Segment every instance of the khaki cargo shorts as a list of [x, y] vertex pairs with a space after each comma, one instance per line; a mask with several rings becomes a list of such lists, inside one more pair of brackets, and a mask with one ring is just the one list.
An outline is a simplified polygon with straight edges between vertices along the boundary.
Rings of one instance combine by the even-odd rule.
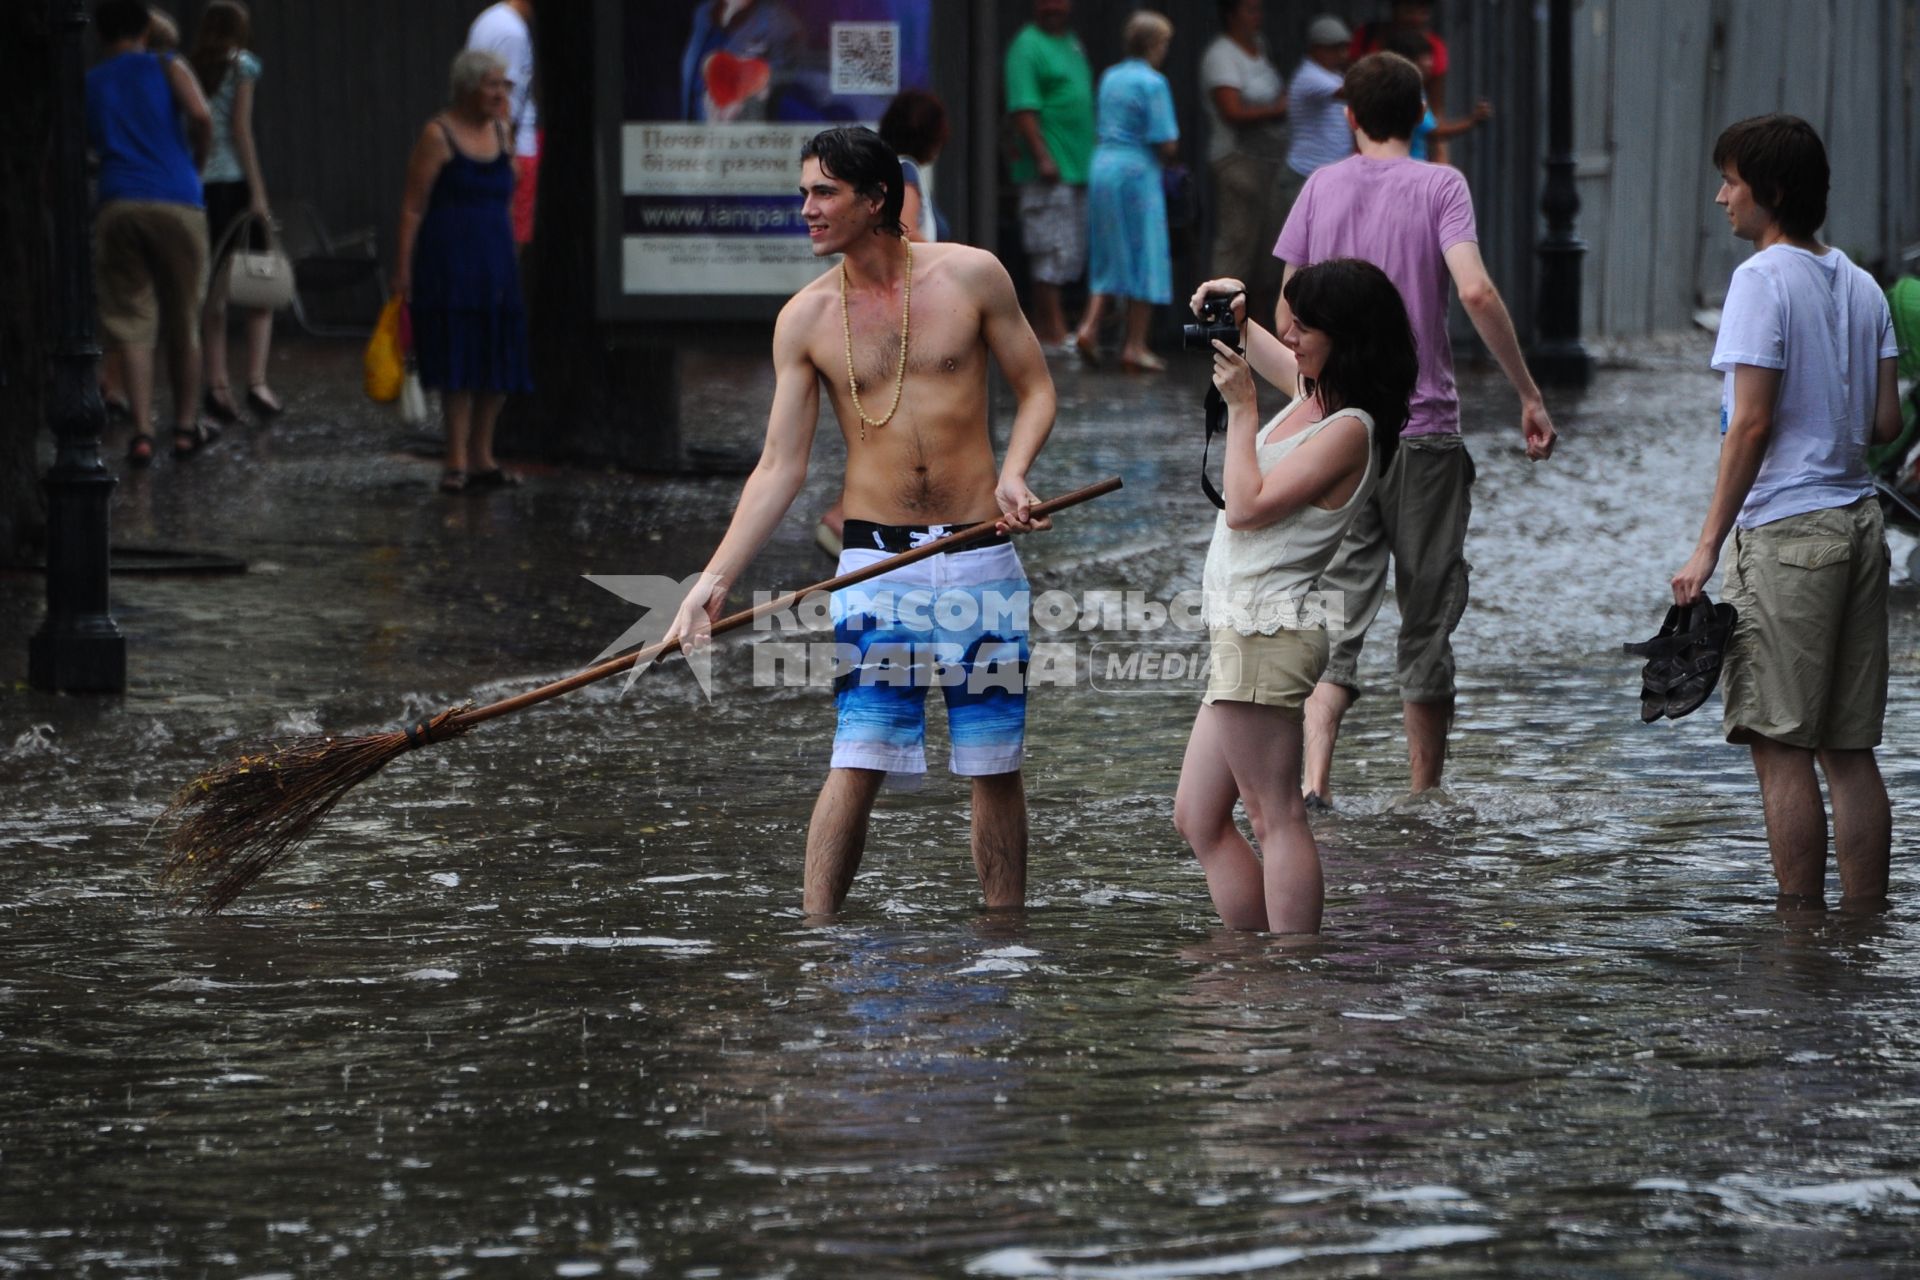
[[101, 328], [113, 347], [151, 347], [160, 335], [190, 351], [198, 349], [201, 307], [207, 283], [208, 231], [203, 209], [173, 202], [116, 200], [103, 205], [95, 224], [96, 289]]
[[1868, 750], [1881, 743], [1888, 685], [1888, 584], [1890, 561], [1878, 499], [1869, 495], [1848, 506], [1817, 511], [1734, 532], [1732, 560], [1725, 575], [1724, 598], [1740, 612], [1723, 665], [1724, 728], [1728, 742], [1747, 743], [1760, 736], [1803, 749]]
[[1291, 720], [1302, 721], [1304, 705], [1327, 662], [1329, 643], [1326, 631], [1285, 629], [1272, 634], [1243, 634], [1230, 628], [1210, 628], [1209, 682], [1202, 700], [1204, 706], [1220, 701], [1250, 703], [1274, 708]]
[[1401, 438], [1392, 463], [1320, 579], [1319, 588], [1330, 612], [1344, 608], [1345, 626], [1335, 632], [1329, 661], [1321, 680], [1361, 694], [1355, 671], [1364, 641], [1384, 599], [1389, 556], [1392, 561], [1396, 599], [1401, 618], [1395, 674], [1403, 702], [1446, 702], [1455, 696], [1455, 666], [1450, 638], [1465, 612], [1471, 566], [1463, 556], [1476, 470], [1462, 438], [1456, 433]]

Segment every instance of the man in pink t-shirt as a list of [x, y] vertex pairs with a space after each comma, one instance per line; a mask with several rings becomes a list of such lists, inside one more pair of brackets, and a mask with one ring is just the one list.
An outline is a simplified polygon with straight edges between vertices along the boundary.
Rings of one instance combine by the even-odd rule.
[[[1296, 269], [1332, 258], [1356, 257], [1380, 266], [1402, 293], [1414, 330], [1421, 366], [1398, 453], [1319, 583], [1331, 606], [1344, 598], [1345, 627], [1334, 632], [1329, 663], [1307, 707], [1304, 783], [1310, 807], [1329, 803], [1332, 754], [1341, 720], [1359, 694], [1354, 668], [1384, 594], [1389, 555], [1401, 619], [1396, 674], [1403, 702], [1413, 792], [1440, 785], [1455, 696], [1454, 665], [1450, 636], [1466, 606], [1469, 567], [1463, 554], [1475, 468], [1462, 441], [1446, 320], [1450, 282], [1474, 326], [1519, 396], [1526, 455], [1534, 461], [1549, 457], [1557, 437], [1539, 391], [1526, 368], [1509, 314], [1480, 257], [1470, 192], [1458, 170], [1409, 159], [1410, 138], [1424, 111], [1419, 69], [1395, 53], [1375, 53], [1360, 60], [1348, 71], [1343, 91], [1358, 153], [1315, 172], [1306, 182], [1274, 249], [1289, 279]], [[1275, 329], [1284, 333], [1289, 318], [1282, 300]]]

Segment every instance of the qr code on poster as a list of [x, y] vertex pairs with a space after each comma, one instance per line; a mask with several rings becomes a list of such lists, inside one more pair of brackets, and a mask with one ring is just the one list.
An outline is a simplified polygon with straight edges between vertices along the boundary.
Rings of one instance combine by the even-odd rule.
[[835, 22], [831, 28], [831, 91], [835, 94], [895, 94], [899, 88], [899, 24], [884, 22]]

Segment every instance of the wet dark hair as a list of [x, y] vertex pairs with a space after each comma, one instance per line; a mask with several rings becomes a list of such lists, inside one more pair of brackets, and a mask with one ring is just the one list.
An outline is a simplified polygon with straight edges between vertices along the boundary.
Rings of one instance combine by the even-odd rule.
[[1317, 394], [1326, 415], [1345, 408], [1364, 409], [1374, 420], [1373, 440], [1380, 453], [1376, 474], [1382, 473], [1393, 459], [1400, 432], [1410, 417], [1409, 403], [1419, 374], [1416, 343], [1403, 299], [1391, 280], [1375, 265], [1355, 258], [1327, 260], [1302, 269], [1287, 282], [1283, 294], [1297, 322], [1327, 335], [1331, 351], [1318, 379], [1302, 379], [1304, 391]]
[[1742, 120], [1724, 129], [1715, 143], [1711, 159], [1716, 170], [1723, 170], [1730, 164], [1751, 191], [1757, 204], [1771, 212], [1789, 237], [1809, 239], [1826, 220], [1831, 173], [1825, 149], [1816, 131], [1802, 118], [1784, 114], [1771, 114]]
[[1362, 58], [1346, 72], [1342, 94], [1362, 131], [1375, 141], [1409, 140], [1425, 111], [1421, 74], [1413, 62], [1394, 52], [1377, 52]]
[[949, 140], [949, 124], [944, 106], [934, 94], [916, 89], [906, 89], [898, 93], [887, 106], [879, 125], [879, 137], [899, 156], [929, 163]]
[[904, 198], [904, 179], [898, 156], [873, 130], [858, 125], [829, 128], [813, 136], [802, 148], [800, 160], [816, 159], [826, 175], [849, 184], [862, 198], [882, 200], [876, 233], [906, 234], [900, 219]]
[[99, 43], [109, 45], [131, 38], [142, 36], [147, 30], [151, 16], [145, 3], [140, 0], [100, 0], [93, 8], [92, 16]]

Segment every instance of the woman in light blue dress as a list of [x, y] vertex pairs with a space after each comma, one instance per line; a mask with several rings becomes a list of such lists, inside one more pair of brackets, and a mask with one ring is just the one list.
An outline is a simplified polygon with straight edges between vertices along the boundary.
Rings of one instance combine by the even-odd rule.
[[1126, 336], [1120, 353], [1123, 367], [1156, 371], [1166, 366], [1147, 349], [1146, 336], [1152, 305], [1171, 302], [1171, 262], [1162, 166], [1174, 156], [1179, 135], [1169, 84], [1158, 68], [1165, 60], [1173, 33], [1172, 24], [1159, 13], [1142, 9], [1128, 19], [1123, 38], [1127, 59], [1103, 72], [1098, 88], [1098, 141], [1092, 161], [1088, 192], [1091, 299], [1075, 341], [1083, 357], [1097, 359], [1100, 324], [1111, 298], [1127, 298]]

